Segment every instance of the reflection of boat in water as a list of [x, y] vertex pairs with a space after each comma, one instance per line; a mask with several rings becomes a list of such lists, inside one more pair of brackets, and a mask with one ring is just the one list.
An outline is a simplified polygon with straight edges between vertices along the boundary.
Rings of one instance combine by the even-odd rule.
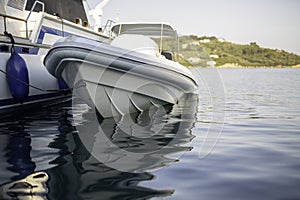
[[122, 117], [103, 119], [101, 117], [99, 122], [92, 116], [90, 122], [76, 127], [80, 137], [87, 150], [102, 163], [110, 167], [121, 171], [136, 172], [141, 172], [162, 167], [174, 162], [175, 158], [168, 158], [167, 156], [175, 153], [188, 151], [189, 147], [183, 147], [182, 145], [191, 141], [193, 137], [190, 133], [194, 123], [196, 110], [197, 108], [195, 102], [196, 95], [190, 94], [180, 99], [178, 104], [173, 106], [167, 105], [158, 107], [154, 106], [147, 111], [140, 114], [136, 114], [126, 115]]
[[[23, 179], [11, 182], [0, 187], [0, 199], [10, 200], [18, 198], [19, 199], [32, 199], [37, 200], [41, 199], [45, 199], [47, 198], [43, 198], [48, 192], [48, 191], [46, 184], [47, 180], [48, 182], [48, 177], [47, 173], [43, 172], [38, 172], [31, 174], [24, 178]], [[24, 198], [20, 198], [20, 193], [22, 197]]]
[[[194, 94], [174, 106], [150, 109], [148, 113], [112, 120], [115, 118], [103, 119], [99, 123], [94, 112], [82, 111], [88, 107], [83, 103], [71, 109], [67, 103], [65, 108], [59, 111], [54, 107], [46, 111], [41, 111], [33, 115], [17, 116], [21, 119], [13, 120], [9, 129], [1, 129], [0, 139], [1, 145], [0, 187], [3, 195], [14, 198], [27, 196], [26, 187], [34, 183], [29, 180], [36, 175], [40, 175], [40, 193], [30, 194], [36, 198], [61, 199], [107, 199], [149, 199], [155, 197], [171, 196], [174, 190], [170, 189], [155, 189], [144, 187], [138, 184], [144, 181], [150, 181], [155, 177], [148, 170], [165, 166], [174, 162], [174, 158], [167, 158], [168, 155], [178, 152], [180, 154], [190, 149], [187, 145], [194, 137], [191, 132], [195, 119], [197, 104], [197, 98]], [[120, 171], [115, 166], [124, 164], [124, 160], [116, 156], [119, 149], [139, 155], [140, 161], [130, 160], [135, 164]], [[104, 136], [110, 139], [106, 152], [96, 147]], [[111, 153], [111, 159], [101, 160], [94, 155], [100, 153], [107, 159]], [[9, 194], [16, 184], [24, 188]], [[82, 137], [85, 133], [87, 137], [85, 141]], [[132, 173], [137, 170], [141, 173]], [[77, 123], [76, 127], [72, 124]], [[87, 142], [93, 140], [93, 143]], [[148, 141], [151, 146], [147, 145]]]
[[[155, 104], [163, 105], [168, 104], [176, 104], [179, 99], [183, 94], [194, 92], [198, 86], [196, 79], [188, 69], [175, 61], [176, 56], [169, 51], [166, 51], [162, 48], [167, 48], [163, 41], [170, 43], [170, 36], [174, 40], [172, 47], [178, 47], [178, 38], [176, 30], [170, 24], [160, 23], [124, 23], [114, 25], [111, 29], [112, 33], [116, 36], [110, 44], [74, 37], [66, 38], [55, 43], [45, 58], [44, 63], [50, 73], [56, 77], [65, 80], [69, 87], [74, 88], [80, 87], [74, 91], [92, 107], [96, 107], [102, 117], [106, 118], [116, 116], [124, 115], [135, 112], [141, 112], [148, 109]], [[154, 41], [154, 37], [159, 37], [160, 41], [160, 47]], [[168, 39], [162, 39], [168, 37]]]

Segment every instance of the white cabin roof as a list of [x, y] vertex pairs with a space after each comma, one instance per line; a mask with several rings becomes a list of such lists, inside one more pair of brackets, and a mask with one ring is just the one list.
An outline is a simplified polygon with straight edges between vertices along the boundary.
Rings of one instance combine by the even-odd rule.
[[111, 28], [111, 32], [117, 35], [126, 34], [137, 34], [151, 36], [176, 36], [177, 34], [176, 30], [174, 29], [172, 25], [162, 22], [124, 22], [122, 23], [118, 23], [114, 24]]

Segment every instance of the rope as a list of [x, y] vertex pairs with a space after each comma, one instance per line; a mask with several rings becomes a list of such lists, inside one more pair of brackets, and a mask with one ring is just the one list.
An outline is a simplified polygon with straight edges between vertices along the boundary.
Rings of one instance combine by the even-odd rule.
[[12, 46], [11, 49], [11, 55], [14, 51], [15, 52], [14, 46], [15, 42], [15, 41], [11, 33], [9, 33], [6, 31], [4, 31], [4, 35], [5, 35], [10, 38]]
[[[0, 72], [1, 72], [6, 75], [12, 78], [20, 83], [35, 89], [43, 92], [57, 92], [64, 93], [73, 89], [74, 89], [74, 87], [69, 89], [62, 89], [56, 90], [58, 89], [50, 90], [46, 90], [33, 85], [27, 83], [21, 80], [14, 76], [9, 74], [1, 69], [0, 68]], [[82, 85], [75, 88], [85, 87], [85, 85]]]

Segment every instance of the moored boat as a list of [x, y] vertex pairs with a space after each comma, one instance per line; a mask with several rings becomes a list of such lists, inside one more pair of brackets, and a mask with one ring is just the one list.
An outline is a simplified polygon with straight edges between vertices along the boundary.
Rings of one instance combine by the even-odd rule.
[[[21, 1], [9, 0], [4, 1], [0, 1], [0, 96], [0, 111], [1, 113], [13, 110], [26, 108], [47, 103], [52, 103], [57, 100], [60, 101], [64, 98], [67, 87], [65, 83], [49, 74], [43, 64], [43, 59], [45, 55], [51, 47], [58, 39], [72, 35], [89, 38], [93, 40], [102, 41], [106, 41], [108, 37], [99, 32], [88, 27], [87, 18], [84, 6], [82, 0], [41, 0], [37, 1], [33, 0], [25, 0]], [[63, 7], [68, 7], [67, 11]]]
[[168, 104], [176, 104], [179, 98], [186, 93], [193, 93], [198, 86], [197, 82], [192, 73], [185, 67], [174, 61], [175, 57], [170, 51], [166, 51], [163, 41], [165, 37], [172, 37], [177, 41], [177, 32], [171, 25], [164, 23], [146, 23], [119, 23], [114, 25], [111, 29], [111, 36], [113, 39], [110, 44], [76, 37], [71, 37], [60, 40], [55, 43], [45, 58], [44, 63], [50, 73], [59, 79], [61, 78], [71, 87], [75, 89], [74, 92], [100, 113], [102, 117], [106, 118], [136, 112], [141, 112], [148, 109], [152, 106]]

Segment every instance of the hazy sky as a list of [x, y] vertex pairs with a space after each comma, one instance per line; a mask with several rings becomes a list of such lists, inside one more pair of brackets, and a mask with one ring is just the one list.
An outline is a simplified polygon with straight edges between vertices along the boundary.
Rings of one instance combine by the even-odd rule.
[[108, 19], [116, 19], [117, 13], [119, 12], [120, 21], [162, 21], [171, 23], [177, 28], [179, 33], [184, 34], [195, 34], [201, 36], [207, 35], [220, 37], [224, 38], [228, 41], [245, 44], [252, 42], [257, 42], [260, 46], [265, 47], [281, 49], [299, 54], [300, 56], [300, 0], [183, 0], [111, 0], [104, 9], [103, 24]]

